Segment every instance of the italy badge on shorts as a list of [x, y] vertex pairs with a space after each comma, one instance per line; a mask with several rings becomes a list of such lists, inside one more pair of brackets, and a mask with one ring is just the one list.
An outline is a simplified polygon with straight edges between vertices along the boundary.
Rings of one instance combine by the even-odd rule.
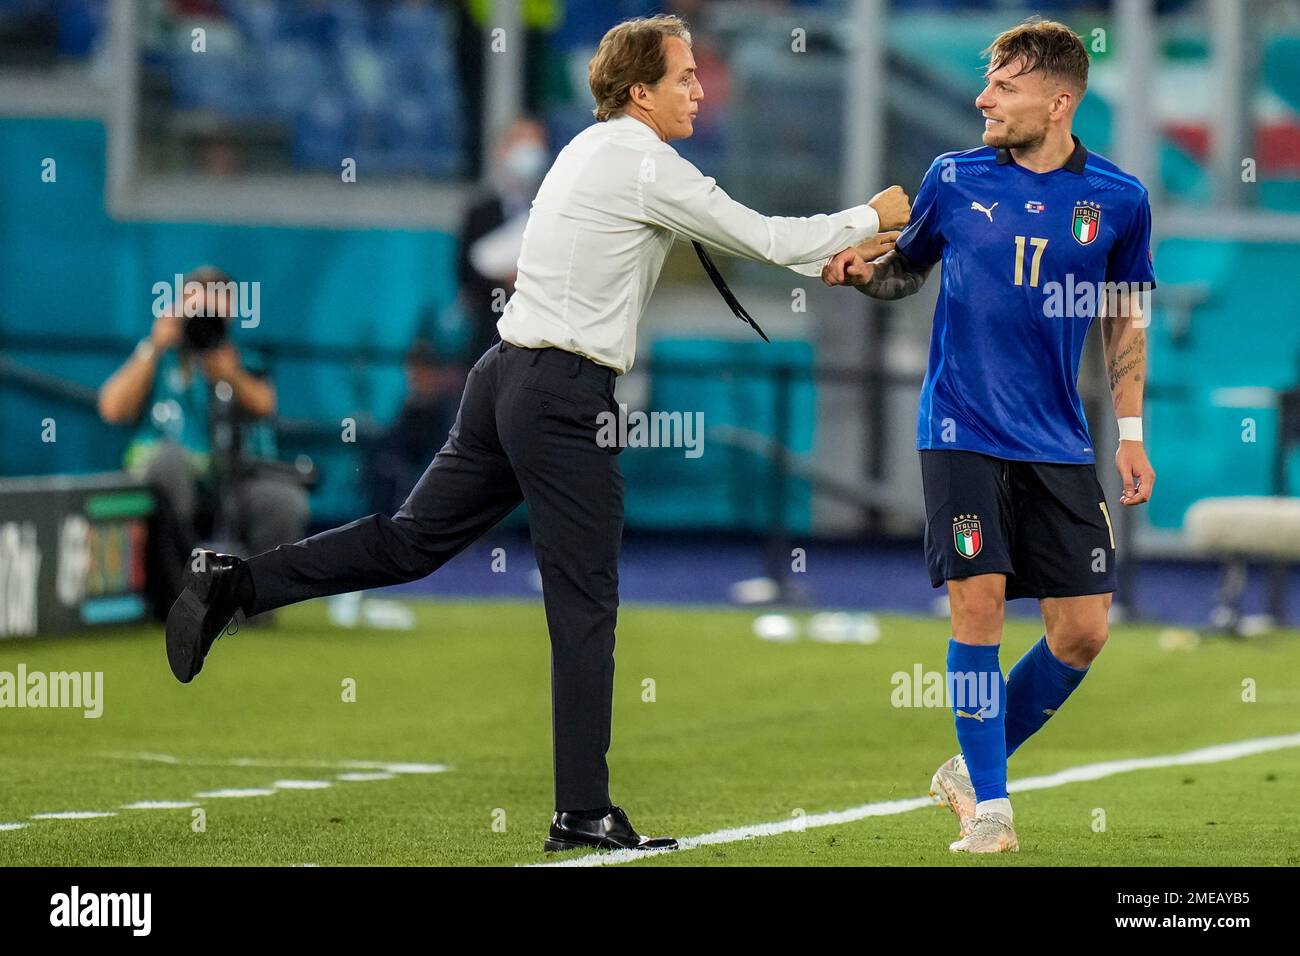
[[954, 517], [953, 530], [954, 545], [957, 552], [965, 558], [972, 559], [978, 555], [982, 549], [982, 532], [980, 519], [974, 515], [958, 515]]
[[1084, 201], [1076, 203], [1073, 213], [1072, 228], [1072, 233], [1077, 242], [1084, 246], [1093, 242], [1098, 234], [1101, 211], [1099, 204]]

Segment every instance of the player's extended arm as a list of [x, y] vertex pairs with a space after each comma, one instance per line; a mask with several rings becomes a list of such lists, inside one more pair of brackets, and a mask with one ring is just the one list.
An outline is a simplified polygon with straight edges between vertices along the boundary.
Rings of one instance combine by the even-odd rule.
[[1125, 486], [1120, 501], [1125, 505], [1138, 505], [1150, 499], [1155, 476], [1144, 447], [1142, 432], [1142, 415], [1146, 365], [1146, 321], [1142, 313], [1139, 297], [1121, 288], [1115, 294], [1102, 296], [1100, 318], [1106, 364], [1115, 412], [1120, 423], [1120, 441], [1115, 463]]
[[933, 266], [918, 268], [897, 252], [891, 249], [882, 255], [868, 242], [837, 254], [824, 268], [822, 278], [827, 285], [851, 285], [867, 296], [883, 300], [896, 300], [915, 294], [924, 284]]

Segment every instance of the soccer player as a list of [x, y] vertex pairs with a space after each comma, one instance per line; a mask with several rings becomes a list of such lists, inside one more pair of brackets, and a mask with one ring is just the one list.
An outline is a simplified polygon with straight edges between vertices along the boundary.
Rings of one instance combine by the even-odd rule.
[[[985, 117], [984, 147], [937, 157], [917, 193], [911, 222], [892, 251], [869, 262], [859, 250], [846, 250], [825, 266], [823, 281], [854, 286], [873, 298], [893, 300], [915, 293], [941, 259], [943, 270], [919, 412], [918, 437], [927, 521], [925, 547], [933, 586], [948, 585], [952, 630], [946, 665], [960, 752], [934, 774], [931, 792], [958, 817], [960, 837], [949, 849], [977, 853], [1018, 850], [1007, 786], [1007, 759], [1057, 711], [1082, 681], [1107, 639], [1107, 616], [1115, 581], [1112, 519], [1095, 471], [1093, 446], [1076, 383], [1085, 336], [1094, 318], [1100, 319], [1120, 442], [1115, 461], [1123, 481], [1122, 505], [1136, 507], [1150, 498], [1155, 475], [1141, 440], [1146, 338], [1138, 293], [1153, 287], [1148, 193], [1139, 181], [1085, 148], [1071, 132], [1072, 119], [1086, 88], [1089, 60], [1081, 40], [1063, 24], [1032, 18], [998, 36], [988, 49], [987, 85], [974, 103]], [[1037, 597], [1046, 633], [1003, 679], [999, 657], [1006, 599]]]

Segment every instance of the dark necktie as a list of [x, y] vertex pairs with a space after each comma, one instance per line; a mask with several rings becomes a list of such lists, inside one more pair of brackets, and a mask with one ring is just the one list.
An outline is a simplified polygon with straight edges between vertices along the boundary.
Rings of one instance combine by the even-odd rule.
[[771, 342], [768, 337], [744, 308], [729, 288], [716, 266], [702, 245], [697, 241], [691, 242], [708, 276], [725, 301], [736, 316], [749, 325], [766, 341]]

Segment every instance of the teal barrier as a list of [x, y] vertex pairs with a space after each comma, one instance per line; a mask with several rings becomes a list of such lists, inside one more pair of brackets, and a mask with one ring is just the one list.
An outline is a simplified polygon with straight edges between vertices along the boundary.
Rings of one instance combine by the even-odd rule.
[[[1188, 507], [1202, 496], [1273, 494], [1273, 471], [1277, 445], [1278, 413], [1266, 390], [1291, 388], [1300, 378], [1300, 328], [1293, 301], [1286, 299], [1280, 283], [1295, 276], [1300, 246], [1268, 243], [1235, 243], [1209, 240], [1171, 239], [1160, 244], [1156, 256], [1157, 273], [1163, 287], [1184, 283], [1206, 284], [1210, 298], [1194, 310], [1185, 328], [1180, 328], [1166, 311], [1158, 310], [1149, 332], [1151, 350], [1148, 448], [1158, 474], [1157, 490], [1148, 510], [1151, 521], [1159, 527], [1178, 528]], [[1291, 468], [1291, 493], [1300, 493], [1300, 470]]]
[[[796, 455], [808, 454], [813, 448], [817, 396], [811, 376], [815, 352], [812, 344], [800, 340], [750, 341], [687, 339], [659, 339], [649, 351], [655, 369], [649, 407], [651, 411], [701, 413], [705, 432], [701, 455], [688, 458], [682, 449], [628, 449], [622, 453], [622, 465], [629, 482], [626, 506], [628, 523], [652, 527], [765, 531], [772, 521], [774, 496], [783, 493], [774, 484], [772, 461], [752, 451], [726, 444], [713, 431], [722, 425], [745, 429], [757, 436], [781, 441], [777, 371], [784, 365], [789, 375], [785, 444]], [[811, 525], [811, 493], [806, 481], [789, 479], [784, 490], [783, 520], [790, 531], [807, 531]]]

